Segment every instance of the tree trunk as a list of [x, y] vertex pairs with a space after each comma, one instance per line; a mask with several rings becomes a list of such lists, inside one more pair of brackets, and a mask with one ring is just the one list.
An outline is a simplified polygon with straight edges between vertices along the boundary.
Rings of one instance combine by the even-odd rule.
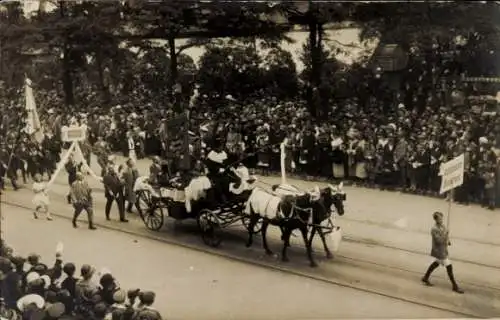
[[174, 104], [174, 111], [179, 113], [182, 112], [181, 99], [181, 94], [175, 90], [176, 85], [178, 81], [178, 63], [177, 58], [175, 37], [175, 33], [171, 32], [168, 39], [168, 43], [170, 55], [170, 67], [169, 90], [171, 93], [172, 101]]
[[4, 67], [3, 69], [4, 64], [3, 49], [3, 42], [1, 38], [0, 41], [0, 75], [3, 75]]
[[[74, 102], [73, 81], [71, 71], [71, 66], [70, 47], [68, 39], [68, 33], [69, 32], [65, 31], [63, 47], [63, 59], [62, 63], [63, 73], [62, 77], [63, 85], [63, 89], [65, 96], [65, 102], [66, 106], [73, 106]], [[65, 17], [65, 10], [64, 1], [59, 1], [59, 10], [60, 16], [63, 20]]]
[[63, 66], [63, 88], [65, 96], [65, 102], [66, 106], [74, 106], [73, 80], [71, 72], [70, 50], [67, 47], [67, 45], [65, 45], [63, 52], [64, 57], [62, 62]]
[[314, 98], [314, 94], [318, 89], [321, 82], [321, 71], [320, 67], [321, 53], [321, 47], [318, 47], [318, 25], [315, 18], [311, 17], [309, 24], [309, 44], [311, 52], [311, 72], [309, 81], [311, 87], [309, 96], [308, 103], [311, 114], [316, 118], [318, 110], [317, 99]]
[[110, 99], [108, 87], [107, 86], [104, 79], [103, 64], [101, 51], [97, 50], [95, 55], [96, 59], [96, 63], [98, 71], [98, 84], [101, 92], [101, 96], [102, 100], [106, 103], [108, 103]]

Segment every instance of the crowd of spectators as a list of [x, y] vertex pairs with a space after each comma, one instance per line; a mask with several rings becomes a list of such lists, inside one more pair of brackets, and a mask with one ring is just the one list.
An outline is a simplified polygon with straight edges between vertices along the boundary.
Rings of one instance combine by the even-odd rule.
[[[398, 93], [385, 88], [385, 97], [377, 97], [369, 87], [362, 90], [364, 82], [360, 83], [356, 97], [332, 103], [320, 120], [310, 117], [306, 102], [299, 98], [283, 101], [264, 93], [256, 94], [241, 101], [220, 97], [214, 104], [214, 97], [198, 96], [189, 108], [189, 127], [192, 134], [192, 151], [197, 159], [203, 154], [206, 137], [215, 134], [223, 141], [230, 152], [238, 154], [245, 164], [266, 173], [280, 171], [279, 144], [288, 137], [288, 170], [295, 174], [351, 181], [356, 184], [428, 195], [438, 195], [440, 185], [439, 168], [442, 163], [460, 154], [465, 153], [466, 169], [464, 185], [455, 192], [456, 201], [463, 203], [476, 202], [494, 209], [500, 202], [500, 174], [498, 162], [500, 119], [494, 114], [484, 114], [482, 106], [458, 97], [459, 103], [450, 103], [450, 93], [458, 89], [456, 82], [441, 86], [436, 74], [445, 74], [453, 68], [432, 56], [420, 64], [415, 62], [409, 66], [409, 70]], [[173, 156], [166, 154], [167, 122], [175, 116], [168, 102], [162, 103], [135, 98], [141, 96], [140, 92], [134, 92], [119, 105], [107, 108], [87, 102], [74, 106], [75, 112], [67, 112], [60, 96], [53, 92], [44, 92], [38, 90], [36, 99], [46, 132], [57, 137], [61, 126], [69, 123], [74, 116], [89, 127], [89, 141], [81, 150], [90, 150], [97, 140], [105, 140], [114, 152], [128, 153], [127, 136], [133, 138], [138, 158], [154, 155]], [[14, 140], [12, 118], [6, 113], [2, 122], [2, 129]], [[15, 102], [10, 101], [5, 104], [12, 113], [20, 109]], [[202, 130], [207, 122], [217, 123], [208, 130]]]
[[[280, 101], [272, 97], [259, 97], [240, 102], [226, 101], [224, 107], [210, 108], [202, 101], [195, 107], [190, 109], [190, 129], [194, 134], [192, 152], [199, 155], [203, 152], [202, 137], [215, 132], [224, 142], [229, 151], [239, 154], [247, 166], [260, 169], [265, 173], [278, 172], [280, 167], [279, 144], [288, 137], [288, 170], [296, 174], [330, 179], [349, 180], [359, 185], [431, 195], [438, 195], [440, 184], [439, 170], [440, 164], [460, 154], [465, 153], [466, 164], [465, 183], [455, 193], [456, 200], [463, 203], [478, 202], [493, 209], [500, 201], [500, 192], [497, 188], [498, 156], [500, 119], [468, 105], [409, 107], [400, 102], [388, 110], [385, 105], [374, 103], [369, 108], [363, 107], [355, 100], [332, 106], [328, 119], [317, 121], [310, 117], [304, 100]], [[136, 152], [139, 157], [161, 154], [165, 149], [166, 121], [174, 116], [169, 108], [160, 109], [149, 106], [136, 106], [132, 102], [116, 106], [107, 111], [98, 108], [85, 110], [80, 115], [90, 130], [90, 143], [96, 142], [100, 138], [108, 142], [113, 151], [128, 153], [125, 136], [132, 135], [136, 144]], [[54, 107], [45, 111], [43, 116], [47, 125], [54, 133], [61, 124], [68, 123], [70, 116]], [[209, 121], [220, 124], [217, 129], [207, 133], [199, 128]]]
[[42, 263], [39, 256], [31, 253], [26, 259], [14, 254], [13, 250], [2, 243], [0, 261], [0, 288], [1, 292], [0, 309], [0, 319], [14, 320], [18, 319], [41, 320], [102, 320], [107, 319], [126, 320], [143, 319], [162, 320], [161, 314], [152, 307], [155, 300], [155, 293], [150, 291], [143, 291], [136, 289], [125, 291], [121, 289], [111, 273], [105, 269], [97, 273], [91, 265], [82, 265], [78, 274], [76, 266], [70, 262], [63, 262], [62, 249], [59, 245], [56, 250], [55, 261], [52, 267]]

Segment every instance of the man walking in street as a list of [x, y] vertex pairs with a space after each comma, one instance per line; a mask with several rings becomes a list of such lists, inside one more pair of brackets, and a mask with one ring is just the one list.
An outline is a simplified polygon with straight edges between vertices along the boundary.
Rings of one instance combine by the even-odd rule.
[[[76, 164], [72, 155], [71, 155], [68, 160], [65, 164], [65, 168], [67, 172], [68, 176], [68, 183], [71, 190], [71, 186], [76, 180], [76, 176], [79, 169], [79, 165]], [[67, 201], [69, 205], [71, 202], [71, 198], [70, 193], [68, 193], [67, 197]]]
[[77, 228], [77, 219], [83, 210], [87, 211], [88, 221], [88, 228], [92, 230], [96, 229], [93, 224], [93, 206], [92, 191], [88, 184], [84, 179], [83, 173], [79, 172], [76, 175], [76, 180], [71, 186], [71, 192], [70, 190], [71, 199], [74, 209], [74, 214], [72, 222], [74, 228]]
[[123, 190], [123, 184], [120, 178], [114, 168], [113, 164], [109, 164], [105, 169], [103, 177], [103, 185], [104, 183], [106, 201], [105, 210], [106, 219], [110, 221], [110, 212], [113, 202], [116, 201], [118, 207], [120, 220], [122, 222], [129, 222], [125, 217], [125, 200]]
[[435, 224], [431, 229], [432, 245], [431, 256], [435, 258], [434, 262], [429, 266], [427, 271], [423, 278], [421, 279], [423, 283], [429, 286], [433, 286], [429, 279], [432, 272], [441, 265], [446, 267], [447, 273], [453, 287], [453, 291], [462, 294], [465, 292], [461, 289], [460, 289], [454, 278], [453, 267], [448, 257], [448, 246], [451, 245], [449, 238], [449, 232], [443, 223], [443, 213], [439, 212], [434, 212], [433, 217]]
[[135, 165], [135, 161], [129, 158], [126, 163], [127, 166], [123, 173], [124, 186], [125, 194], [126, 201], [128, 202], [127, 208], [127, 212], [131, 214], [133, 205], [134, 205], [138, 211], [140, 210], [138, 205], [136, 196], [134, 190], [134, 185], [139, 175], [138, 171]]

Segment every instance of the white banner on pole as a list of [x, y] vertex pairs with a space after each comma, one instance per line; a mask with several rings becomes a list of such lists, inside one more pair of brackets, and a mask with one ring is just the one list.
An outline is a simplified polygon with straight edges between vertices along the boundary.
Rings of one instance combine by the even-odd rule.
[[463, 153], [461, 155], [441, 165], [439, 175], [442, 176], [440, 191], [440, 194], [442, 194], [453, 189], [462, 185], [464, 180], [464, 174], [465, 158]]
[[35, 139], [38, 143], [42, 142], [44, 138], [44, 134], [37, 111], [36, 105], [35, 101], [32, 86], [31, 88], [32, 83], [30, 79], [26, 78], [25, 81], [25, 108], [27, 113], [26, 126], [26, 131], [29, 135], [33, 135]]
[[280, 157], [281, 173], [281, 177], [282, 181], [281, 182], [283, 185], [287, 183], [286, 180], [286, 145], [288, 144], [288, 140], [286, 137], [282, 143], [281, 142], [280, 149]]

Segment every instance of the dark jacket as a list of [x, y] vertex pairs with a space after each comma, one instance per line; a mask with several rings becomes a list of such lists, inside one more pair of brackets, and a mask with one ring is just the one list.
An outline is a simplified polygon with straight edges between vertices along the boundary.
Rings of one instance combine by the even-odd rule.
[[70, 161], [65, 164], [65, 168], [68, 174], [68, 182], [70, 185], [74, 182], [76, 181], [76, 174], [78, 170], [78, 166], [74, 161]]
[[119, 178], [117, 173], [113, 170], [105, 170], [105, 172], [103, 176], [103, 182], [105, 190], [105, 194], [108, 196], [116, 196], [120, 194], [123, 190], [123, 185]]
[[7, 307], [15, 309], [17, 300], [21, 298], [22, 294], [21, 290], [23, 281], [22, 276], [14, 271], [8, 273], [3, 281], [1, 281], [1, 288], [2, 296], [4, 300]]

